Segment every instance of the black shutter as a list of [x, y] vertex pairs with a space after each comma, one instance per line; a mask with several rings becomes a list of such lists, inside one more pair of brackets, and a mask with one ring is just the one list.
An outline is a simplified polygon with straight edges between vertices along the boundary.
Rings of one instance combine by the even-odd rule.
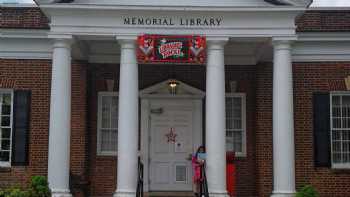
[[315, 167], [331, 167], [331, 162], [330, 129], [330, 97], [329, 93], [314, 93], [313, 98], [313, 111], [314, 125], [314, 153]]
[[11, 165], [18, 166], [23, 166], [28, 165], [29, 143], [30, 116], [31, 92], [26, 90], [19, 90], [14, 92], [14, 103], [13, 125], [12, 148], [12, 161]]

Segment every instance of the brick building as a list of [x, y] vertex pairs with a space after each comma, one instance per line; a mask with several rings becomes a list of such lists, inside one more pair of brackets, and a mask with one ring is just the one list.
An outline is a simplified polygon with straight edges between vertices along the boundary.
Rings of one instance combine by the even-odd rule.
[[[32, 175], [47, 175], [54, 197], [69, 196], [136, 196], [138, 157], [144, 165], [144, 191], [150, 194], [158, 192], [192, 192], [192, 167], [188, 157], [201, 145], [205, 146], [208, 184], [211, 196], [226, 196], [226, 152], [235, 152], [237, 197], [267, 196], [280, 197], [292, 196], [298, 188], [308, 184], [313, 185], [323, 197], [350, 197], [350, 11], [346, 9], [330, 9], [308, 8], [310, 1], [296, 0], [241, 0], [235, 1], [223, 0], [198, 2], [181, 0], [160, 2], [90, 0], [60, 1], [39, 0], [36, 6], [3, 4], [0, 10], [0, 188], [16, 184], [26, 185]], [[173, 42], [180, 42], [187, 46], [188, 58], [172, 57], [156, 62], [163, 53], [149, 55], [146, 51]], [[204, 39], [201, 50], [195, 46], [197, 39]], [[159, 45], [148, 43], [148, 38], [154, 39]]]

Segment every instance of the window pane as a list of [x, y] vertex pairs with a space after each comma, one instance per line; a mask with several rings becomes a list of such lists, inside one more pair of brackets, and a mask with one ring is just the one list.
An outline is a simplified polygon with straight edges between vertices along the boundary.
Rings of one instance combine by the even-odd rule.
[[110, 141], [111, 145], [111, 150], [113, 151], [117, 151], [117, 144], [118, 146], [117, 141], [118, 135], [117, 130], [111, 130], [111, 138], [110, 136], [111, 142]]
[[12, 101], [11, 103], [11, 94], [3, 94], [3, 105], [11, 105]]
[[1, 126], [9, 127], [10, 125], [10, 116], [2, 116], [1, 119]]
[[111, 113], [111, 128], [118, 128], [118, 106], [117, 108], [118, 104], [118, 99], [115, 97], [113, 97], [112, 100], [112, 104], [111, 108], [112, 106]]
[[332, 111], [333, 109], [332, 114], [333, 112], [333, 117], [341, 117], [341, 108], [338, 104], [338, 106], [333, 106]]
[[333, 141], [333, 152], [341, 152], [341, 142], [339, 141]]
[[11, 133], [11, 129], [9, 128], [1, 128], [0, 131], [1, 135], [1, 139], [7, 138], [8, 140], [10, 137]]
[[110, 134], [109, 130], [101, 130], [101, 151], [109, 151], [111, 150], [110, 145]]
[[342, 95], [344, 96], [332, 96], [332, 155], [333, 163], [342, 164], [350, 162], [350, 131], [348, 130], [350, 127], [350, 96]]
[[343, 156], [343, 163], [349, 163], [350, 161], [350, 157], [349, 153], [344, 153]]
[[341, 163], [342, 161], [341, 157], [342, 159], [342, 157], [341, 153], [334, 153], [333, 156], [333, 162], [336, 163]]
[[340, 103], [340, 96], [332, 96], [332, 105], [335, 106], [333, 105], [338, 105], [339, 107]]
[[9, 105], [4, 105], [3, 104], [2, 109], [1, 115], [11, 115], [11, 106]]
[[342, 105], [345, 106], [350, 106], [350, 96], [342, 96]]
[[242, 126], [243, 128], [242, 121], [242, 98], [240, 97], [226, 97], [226, 130], [227, 128], [226, 137], [226, 150], [229, 151], [242, 152]]
[[226, 141], [226, 151], [233, 151], [234, 149], [234, 145], [233, 138], [228, 138], [227, 136]]
[[2, 139], [1, 144], [0, 150], [10, 150], [10, 140], [3, 140]]
[[333, 128], [341, 128], [341, 118], [333, 118], [333, 123], [332, 121], [333, 125]]
[[10, 157], [9, 151], [0, 151], [0, 161], [9, 161], [9, 157]]
[[111, 102], [111, 97], [103, 96], [102, 99], [102, 128], [110, 128], [111, 125], [110, 124]]

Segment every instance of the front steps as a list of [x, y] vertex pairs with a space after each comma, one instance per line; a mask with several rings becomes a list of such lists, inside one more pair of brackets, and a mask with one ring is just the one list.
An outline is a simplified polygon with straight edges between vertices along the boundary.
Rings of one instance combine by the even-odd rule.
[[[164, 192], [146, 192], [144, 193], [144, 197], [194, 197], [194, 196], [193, 192], [171, 192], [168, 191]], [[93, 197], [112, 197], [110, 196], [90, 196]]]
[[170, 192], [166, 191], [168, 192], [148, 192], [144, 193], [144, 197], [194, 197], [194, 196], [193, 192]]

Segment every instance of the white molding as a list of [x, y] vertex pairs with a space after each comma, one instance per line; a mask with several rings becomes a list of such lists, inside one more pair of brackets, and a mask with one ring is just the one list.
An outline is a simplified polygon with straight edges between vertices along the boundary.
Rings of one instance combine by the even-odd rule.
[[312, 42], [304, 41], [298, 42], [293, 45], [292, 52], [292, 56], [293, 62], [321, 62], [344, 61], [350, 61], [350, 41], [318, 41], [320, 42], [310, 41]]
[[[98, 97], [97, 102], [98, 100], [97, 111], [97, 128], [96, 133], [97, 137], [96, 148], [96, 155], [99, 156], [117, 156], [118, 154], [118, 150], [116, 151], [101, 151], [100, 146], [101, 148], [101, 140], [100, 133], [101, 135], [100, 129], [101, 131], [102, 115], [102, 97], [105, 96], [112, 96], [118, 97], [118, 92], [113, 92], [101, 91], [99, 92], [98, 93]], [[118, 105], [118, 109], [119, 111], [119, 107]], [[119, 113], [118, 111], [118, 115], [119, 117]], [[119, 132], [118, 130], [117, 132]]]
[[299, 32], [301, 33], [297, 33], [298, 38], [297, 42], [311, 42], [330, 41], [350, 41], [350, 36], [349, 32], [308, 32]]
[[[0, 161], [0, 167], [4, 167], [6, 168], [11, 167], [12, 155], [12, 144], [13, 138], [12, 140], [13, 132], [13, 124], [14, 106], [14, 93], [13, 89], [4, 88], [0, 88], [0, 96], [5, 93], [10, 93], [11, 95], [11, 107], [10, 122], [10, 126], [9, 126], [11, 131], [10, 134], [10, 148], [9, 157], [9, 161]], [[1, 111], [2, 106], [0, 104], [0, 116], [2, 109]], [[1, 135], [0, 137], [0, 148], [1, 146]], [[0, 121], [0, 126], [1, 124], [1, 119]], [[0, 98], [1, 101], [2, 99], [3, 98]]]
[[243, 129], [242, 136], [242, 152], [236, 152], [235, 155], [237, 157], [247, 157], [247, 130], [246, 111], [246, 94], [244, 93], [238, 93], [235, 92], [231, 93], [227, 93], [225, 94], [225, 98], [241, 98], [241, 111], [242, 123], [241, 121], [242, 127], [242, 131]]
[[203, 138], [202, 134], [203, 128], [202, 129], [203, 113], [203, 99], [205, 95], [205, 92], [179, 81], [181, 86], [186, 89], [192, 91], [190, 92], [194, 94], [180, 95], [158, 94], [152, 94], [158, 89], [167, 84], [169, 80], [164, 81], [144, 89], [140, 91], [141, 103], [141, 117], [140, 122], [141, 136], [141, 158], [143, 162], [144, 166], [144, 191], [148, 192], [150, 188], [149, 179], [149, 139], [150, 131], [149, 133], [150, 123], [150, 108], [151, 102], [155, 102], [158, 100], [172, 100], [176, 99], [181, 100], [192, 100], [194, 109], [193, 120], [193, 126], [194, 132], [195, 137], [193, 139], [193, 151], [195, 151], [195, 147], [197, 147], [202, 144], [202, 140]]
[[0, 58], [11, 59], [52, 59], [52, 44], [51, 40], [47, 36], [49, 30], [32, 30], [28, 29], [24, 30], [17, 30], [3, 29], [0, 33]]
[[161, 11], [165, 10], [174, 11], [185, 11], [183, 10], [190, 11], [222, 11], [226, 12], [239, 11], [247, 11], [251, 12], [262, 11], [274, 12], [285, 11], [304, 11], [306, 8], [303, 6], [252, 6], [222, 5], [211, 6], [207, 5], [202, 6], [194, 5], [176, 5], [172, 6], [160, 5], [158, 1], [158, 5], [142, 5], [120, 4], [61, 4], [41, 4], [40, 7], [45, 10], [52, 9], [50, 10], [57, 9], [55, 10], [70, 9], [89, 9], [118, 10], [144, 10]]
[[[175, 100], [184, 99], [180, 96], [175, 95], [171, 97], [165, 98], [160, 95], [159, 94], [159, 98], [156, 94], [155, 97], [151, 98], [149, 97], [145, 97], [141, 98], [141, 150], [141, 158], [144, 165], [144, 191], [147, 192], [150, 190], [150, 173], [149, 169], [150, 167], [149, 163], [150, 149], [149, 138], [150, 140], [150, 110], [151, 102], [163, 101], [168, 100]], [[203, 99], [195, 97], [190, 95], [190, 96], [184, 100], [192, 101], [193, 111], [193, 145], [192, 150], [194, 153], [198, 146], [202, 145], [203, 137], [202, 133], [203, 133], [202, 123], [203, 119]]]
[[[350, 169], [350, 162], [344, 163], [334, 163], [333, 160], [333, 130], [346, 130], [349, 128], [343, 128], [345, 127], [339, 128], [333, 128], [333, 106], [333, 96], [349, 96], [350, 94], [350, 92], [348, 91], [331, 91], [329, 95], [330, 103], [330, 115], [329, 119], [330, 123], [330, 136], [329, 134], [330, 145], [331, 151], [330, 149], [331, 156], [330, 154], [331, 160], [331, 168], [334, 169]], [[341, 154], [342, 154], [347, 151], [342, 151]], [[343, 118], [344, 116], [340, 117]]]
[[146, 88], [140, 91], [140, 97], [143, 98], [172, 98], [175, 96], [178, 98], [204, 98], [205, 94], [205, 92], [197, 88], [191, 86], [181, 81], [174, 79], [179, 83], [179, 87], [185, 91], [185, 94], [174, 95], [161, 93], [157, 92], [165, 87], [167, 87], [168, 83], [173, 79], [169, 79], [167, 80], [166, 80]]
[[0, 38], [36, 38], [40, 38], [44, 39], [49, 37], [48, 36], [49, 30], [40, 29], [36, 30], [32, 29], [0, 29]]

